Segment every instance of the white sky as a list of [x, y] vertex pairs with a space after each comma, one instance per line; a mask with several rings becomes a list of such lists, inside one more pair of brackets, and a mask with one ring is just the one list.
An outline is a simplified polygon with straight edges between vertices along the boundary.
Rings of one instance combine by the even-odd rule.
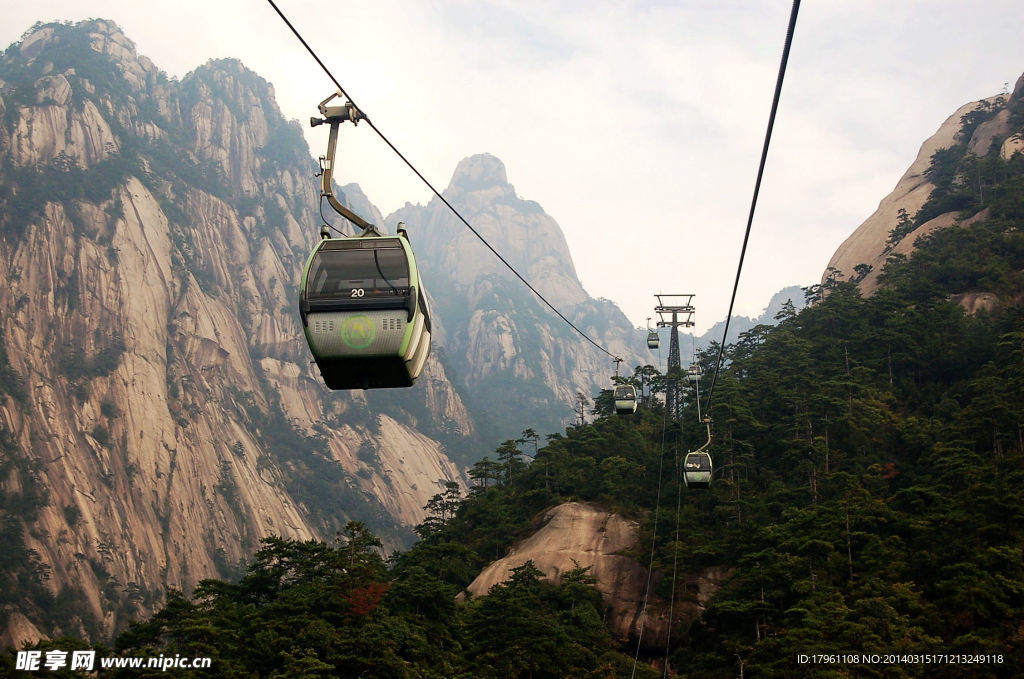
[[[590, 295], [612, 299], [639, 327], [653, 314], [654, 293], [695, 293], [697, 333], [725, 318], [791, 6], [787, 0], [386, 0], [338, 2], [281, 0], [277, 3], [375, 124], [442, 191], [460, 159], [484, 151], [500, 157], [519, 196], [539, 202], [564, 230], [579, 276]], [[816, 283], [835, 249], [877, 206], [912, 162], [921, 144], [962, 104], [999, 93], [1024, 73], [1023, 4], [1018, 0], [806, 0], [801, 10], [735, 312], [758, 315], [773, 293], [787, 285]], [[119, 0], [0, 0], [0, 49], [13, 42], [36, 21], [112, 18], [156, 65], [178, 79], [210, 58], [235, 57], [273, 84], [284, 116], [306, 122], [334, 87], [270, 7], [261, 0], [146, 2]], [[358, 183], [385, 215], [407, 202], [426, 204], [431, 194], [366, 125], [344, 131], [337, 181]], [[314, 156], [324, 152], [326, 129], [306, 130]]]

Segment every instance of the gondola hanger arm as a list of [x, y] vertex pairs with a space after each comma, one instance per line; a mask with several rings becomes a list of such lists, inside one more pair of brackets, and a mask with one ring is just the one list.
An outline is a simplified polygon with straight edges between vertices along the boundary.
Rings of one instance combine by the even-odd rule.
[[706, 448], [710, 445], [711, 441], [711, 419], [708, 415], [703, 418], [703, 422], [706, 426], [707, 432], [707, 441], [699, 448], [694, 452], [704, 452]]
[[333, 174], [339, 128], [342, 123], [348, 121], [355, 125], [366, 116], [350, 102], [339, 104], [329, 105], [330, 101], [340, 95], [336, 91], [317, 106], [324, 118], [311, 117], [310, 122], [311, 128], [327, 123], [330, 127], [327, 154], [320, 157], [321, 194], [337, 213], [363, 230], [376, 235], [380, 235], [375, 226], [342, 204], [333, 193]]

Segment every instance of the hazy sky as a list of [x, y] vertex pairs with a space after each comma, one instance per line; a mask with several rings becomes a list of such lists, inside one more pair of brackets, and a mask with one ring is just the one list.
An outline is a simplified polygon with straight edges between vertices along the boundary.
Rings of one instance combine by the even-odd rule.
[[[486, 151], [502, 159], [519, 196], [539, 203], [564, 229], [580, 279], [591, 295], [611, 299], [639, 326], [652, 315], [653, 293], [695, 293], [697, 332], [724, 318], [734, 277], [791, 4], [784, 0], [521, 1], [517, 0], [377, 0], [373, 2], [278, 1], [279, 5], [365, 112], [434, 185], [443, 190], [461, 158]], [[817, 282], [836, 248], [877, 206], [914, 159], [922, 142], [960, 105], [1010, 89], [1024, 70], [1024, 4], [1017, 0], [806, 0], [801, 12], [735, 311], [756, 316], [779, 288]], [[0, 47], [8, 46], [36, 21], [112, 18], [158, 67], [179, 78], [211, 58], [236, 57], [273, 84], [284, 116], [306, 121], [334, 87], [265, 1], [249, 0], [150, 2], [115, 0], [0, 0]], [[431, 194], [366, 125], [344, 131], [337, 176], [340, 183], [357, 182], [386, 215], [406, 202], [426, 204]], [[314, 156], [324, 152], [326, 128], [306, 129]]]

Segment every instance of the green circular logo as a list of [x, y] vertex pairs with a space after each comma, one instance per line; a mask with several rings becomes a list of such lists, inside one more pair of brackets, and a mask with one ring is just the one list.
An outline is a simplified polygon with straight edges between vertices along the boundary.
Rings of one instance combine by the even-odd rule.
[[351, 348], [356, 349], [362, 349], [368, 347], [373, 341], [375, 337], [375, 329], [374, 324], [368, 316], [362, 315], [357, 315], [345, 319], [342, 325], [341, 332], [341, 337], [345, 344]]

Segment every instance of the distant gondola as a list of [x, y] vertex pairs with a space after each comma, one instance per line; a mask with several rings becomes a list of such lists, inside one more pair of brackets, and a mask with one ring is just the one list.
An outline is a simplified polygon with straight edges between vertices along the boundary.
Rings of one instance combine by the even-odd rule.
[[698, 488], [706, 488], [711, 484], [712, 472], [712, 460], [710, 454], [703, 452], [689, 452], [684, 459], [684, 481], [687, 487]]
[[306, 263], [301, 283], [300, 314], [309, 348], [329, 389], [368, 389], [412, 386], [421, 373], [429, 353], [431, 327], [426, 299], [414, 256], [401, 223], [398, 236], [384, 236], [373, 230], [352, 238], [324, 238], [317, 244]]
[[648, 333], [647, 341], [647, 345], [649, 349], [655, 349], [659, 348], [660, 342], [660, 338], [657, 332], [653, 330]]
[[614, 390], [613, 394], [615, 411], [618, 414], [632, 414], [636, 412], [637, 408], [637, 396], [635, 387], [631, 385], [617, 385]]

